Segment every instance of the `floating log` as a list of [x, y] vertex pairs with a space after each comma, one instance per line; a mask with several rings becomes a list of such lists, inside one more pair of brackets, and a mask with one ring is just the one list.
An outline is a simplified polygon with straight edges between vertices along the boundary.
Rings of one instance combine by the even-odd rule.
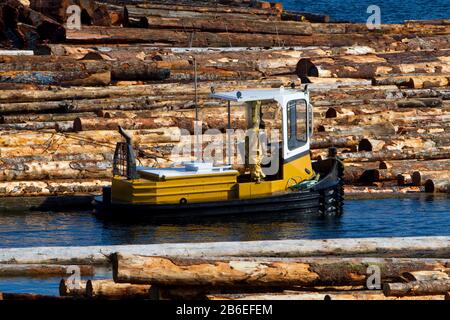
[[430, 193], [435, 193], [433, 192], [442, 193], [450, 193], [450, 184], [448, 178], [440, 179], [439, 178], [434, 180], [430, 179], [426, 180], [424, 184], [425, 190], [425, 192]]
[[366, 291], [344, 292], [310, 292], [288, 291], [281, 293], [270, 293], [248, 294], [209, 294], [206, 296], [208, 300], [442, 300], [444, 295], [434, 295], [415, 297], [386, 297], [383, 293], [377, 290]]
[[[85, 179], [102, 178], [106, 179], [111, 176], [112, 162], [111, 160], [76, 160], [74, 161], [59, 161], [43, 162], [39, 161], [25, 162], [18, 165], [11, 165], [13, 166], [3, 165], [0, 169], [0, 181], [42, 180], [61, 179]], [[86, 147], [82, 149], [86, 151]]]
[[448, 50], [441, 51], [424, 51], [376, 54], [378, 55], [371, 54], [360, 56], [342, 56], [310, 58], [300, 60], [297, 66], [297, 74], [300, 78], [309, 77], [332, 77], [355, 78], [365, 78], [370, 79], [381, 75], [411, 73], [424, 73], [428, 74], [437, 72], [450, 73], [450, 65], [446, 64], [444, 57], [448, 55]]
[[357, 259], [315, 259], [265, 260], [260, 258], [236, 260], [222, 259], [182, 259], [158, 257], [149, 257], [116, 253], [111, 256], [112, 261], [114, 281], [121, 283], [152, 284], [167, 286], [191, 286], [195, 285], [208, 286], [291, 286], [299, 285], [304, 286], [331, 285], [365, 285], [368, 267], [373, 264], [378, 266], [383, 270], [381, 276], [384, 281], [401, 278], [402, 270], [410, 270], [436, 269], [443, 268], [442, 264], [416, 260], [400, 259], [393, 261], [386, 259], [371, 260]]
[[405, 283], [387, 283], [383, 284], [383, 293], [387, 296], [414, 296], [437, 295], [445, 295], [450, 289], [450, 280], [446, 279], [446, 280], [420, 281], [416, 281]]
[[60, 300], [71, 299], [71, 297], [65, 297], [55, 296], [45, 295], [26, 293], [1, 293], [0, 295], [2, 296], [3, 300], [11, 300], [22, 301], [26, 300], [27, 301], [32, 301], [36, 300], [41, 301], [47, 301]]
[[401, 75], [397, 76], [389, 76], [377, 77], [372, 80], [373, 85], [396, 85], [400, 87], [405, 87], [418, 89], [425, 88], [440, 87], [444, 87], [449, 85], [449, 81], [450, 75], [443, 75], [441, 76], [437, 75]]
[[76, 281], [74, 281], [63, 279], [60, 281], [59, 288], [59, 294], [60, 296], [64, 296], [81, 297], [86, 296], [86, 286], [87, 282], [82, 280]]
[[355, 195], [356, 197], [366, 199], [364, 198], [371, 199], [378, 198], [383, 199], [387, 197], [398, 197], [399, 194], [403, 194], [420, 193], [421, 191], [419, 187], [409, 186], [386, 186], [380, 185], [382, 186], [344, 186], [345, 193], [351, 195]]
[[214, 17], [184, 17], [167, 19], [166, 17], [151, 16], [146, 17], [148, 28], [161, 29], [179, 29], [194, 30], [212, 32], [228, 32], [251, 33], [269, 34], [290, 35], [312, 35], [313, 31], [309, 23], [299, 23], [290, 21], [264, 20], [259, 20], [253, 19], [249, 20], [230, 17], [225, 20], [221, 15]]
[[[0, 264], [0, 277], [47, 277], [62, 276], [66, 276], [70, 275], [70, 268], [67, 266], [58, 265], [38, 264]], [[84, 276], [92, 276], [94, 273], [94, 267], [85, 265], [76, 266], [80, 269], [80, 274]]]
[[120, 126], [126, 129], [155, 129], [163, 127], [173, 127], [177, 125], [177, 123], [174, 119], [168, 118], [163, 119], [159, 118], [130, 119], [128, 118], [109, 118], [111, 119], [103, 118], [78, 118], [74, 120], [73, 127], [74, 131], [102, 130], [116, 130]]
[[[74, 181], [70, 180], [54, 180], [32, 181], [16, 181], [0, 182], [0, 193], [4, 196], [37, 196], [62, 195], [100, 193], [103, 186], [111, 185], [110, 179], [79, 179]], [[49, 263], [53, 263], [50, 260]]]
[[435, 170], [444, 170], [450, 167], [450, 159], [444, 159], [440, 160], [423, 161], [417, 160], [405, 160], [379, 161], [379, 169], [390, 169], [399, 173], [404, 172], [411, 172], [419, 170], [424, 170], [428, 171]]
[[67, 30], [67, 43], [76, 44], [88, 44], [133, 43], [165, 44], [167, 45], [187, 47], [191, 46], [198, 47], [270, 47], [293, 46], [350, 46], [356, 43], [363, 45], [367, 45], [385, 47], [390, 44], [396, 42], [395, 38], [385, 35], [374, 34], [370, 37], [364, 34], [353, 34], [351, 38], [344, 34], [315, 34], [314, 37], [310, 36], [292, 35], [280, 35], [255, 33], [251, 34], [232, 32], [220, 32], [216, 33], [206, 32], [188, 32], [163, 29], [153, 29], [105, 27], [84, 27], [82, 31], [74, 30]]
[[395, 129], [394, 125], [388, 122], [384, 122], [386, 123], [381, 123], [377, 124], [369, 125], [362, 127], [350, 125], [341, 125], [337, 126], [333, 125], [320, 125], [316, 128], [318, 132], [331, 132], [337, 135], [372, 135], [376, 136], [387, 135], [391, 134], [392, 135], [396, 133], [396, 129]]
[[109, 71], [97, 73], [91, 73], [84, 71], [65, 72], [63, 71], [54, 72], [48, 71], [8, 71], [4, 72], [0, 72], [0, 82], [29, 84], [50, 85], [73, 86], [81, 85], [84, 86], [101, 86], [108, 85], [111, 80], [111, 74]]
[[[159, 95], [165, 97], [172, 95], [185, 95], [187, 94], [194, 95], [194, 89], [192, 84], [179, 84], [175, 86], [171, 83], [160, 83], [149, 85], [117, 86], [113, 86], [101, 88], [84, 87], [62, 88], [59, 90], [40, 90], [22, 91], [19, 95], [16, 91], [8, 90], [0, 91], [0, 102], [11, 102], [54, 101], [62, 100], [95, 99], [118, 97], [152, 96]], [[259, 87], [264, 88], [279, 87], [287, 84], [288, 78], [280, 78], [270, 79], [264, 80], [229, 81], [221, 82], [199, 82], [198, 87], [198, 94], [208, 95], [211, 91], [211, 87], [214, 87], [217, 91], [222, 90], [228, 90], [233, 87], [246, 88], [250, 88]]]
[[409, 281], [426, 281], [443, 280], [447, 280], [450, 278], [448, 273], [441, 271], [413, 271], [411, 272], [405, 272], [403, 275], [404, 279], [405, 278]]
[[407, 150], [408, 149], [400, 150], [396, 150], [390, 151], [386, 150], [377, 152], [352, 152], [340, 154], [340, 157], [344, 159], [347, 162], [372, 162], [376, 161], [412, 159], [423, 160], [430, 160], [445, 159], [450, 158], [450, 152], [447, 148], [443, 147], [444, 148], [431, 148], [425, 151]]
[[448, 169], [448, 168], [441, 171], [414, 171], [412, 174], [412, 181], [413, 185], [420, 186], [425, 185], [426, 180], [446, 180], [450, 182], [450, 173]]
[[[200, 257], [281, 257], [300, 257], [333, 255], [338, 256], [349, 256], [408, 257], [425, 257], [450, 258], [450, 237], [440, 237], [375, 238], [341, 239], [313, 240], [286, 240], [264, 241], [200, 243], [136, 245], [68, 247], [55, 247], [0, 249], [0, 263], [7, 263], [13, 261], [17, 263], [45, 263], [49, 262], [61, 264], [110, 264], [107, 255], [117, 252], [124, 254], [136, 254], [148, 256], [187, 257], [193, 258]], [[14, 183], [9, 182], [10, 186], [14, 188]]]
[[150, 287], [149, 285], [140, 285], [124, 283], [117, 283], [112, 280], [106, 279], [108, 280], [88, 280], [86, 286], [86, 295], [91, 298], [110, 299], [149, 299], [150, 295], [149, 293]]

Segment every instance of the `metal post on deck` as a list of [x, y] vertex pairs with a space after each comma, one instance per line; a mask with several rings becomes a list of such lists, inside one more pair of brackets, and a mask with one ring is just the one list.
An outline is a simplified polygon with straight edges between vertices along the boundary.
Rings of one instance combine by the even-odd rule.
[[199, 119], [198, 102], [198, 93], [197, 72], [197, 61], [195, 56], [193, 60], [194, 66], [194, 85], [195, 101], [194, 99], [195, 107], [195, 123], [194, 127], [195, 141], [195, 148], [194, 153], [197, 157], [196, 158], [197, 161], [201, 162], [202, 160], [200, 142], [199, 137], [198, 130], [196, 130], [196, 126], [198, 126]]
[[231, 103], [229, 99], [228, 101], [227, 110], [228, 114], [227, 139], [227, 149], [228, 161], [228, 165], [231, 165], [231, 140], [230, 136], [231, 132]]

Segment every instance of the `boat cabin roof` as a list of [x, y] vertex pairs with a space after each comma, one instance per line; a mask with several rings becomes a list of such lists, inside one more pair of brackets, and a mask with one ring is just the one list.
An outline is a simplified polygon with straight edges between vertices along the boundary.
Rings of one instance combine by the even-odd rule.
[[298, 90], [294, 89], [288, 89], [281, 87], [277, 89], [258, 89], [238, 90], [226, 92], [222, 92], [214, 93], [210, 94], [210, 97], [229, 101], [242, 102], [260, 101], [269, 100], [274, 100], [279, 102], [284, 101], [296, 100], [301, 99], [306, 99], [307, 94], [303, 91]]

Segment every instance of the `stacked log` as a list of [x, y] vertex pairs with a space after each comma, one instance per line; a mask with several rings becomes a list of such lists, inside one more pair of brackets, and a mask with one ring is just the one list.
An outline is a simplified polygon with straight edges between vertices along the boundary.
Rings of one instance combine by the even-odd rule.
[[[60, 269], [68, 268], [66, 264], [91, 264], [83, 269], [94, 265], [112, 268], [113, 279], [99, 279], [81, 280], [68, 276], [60, 281], [59, 290], [61, 299], [176, 299], [249, 300], [256, 299], [335, 300], [443, 300], [449, 289], [450, 266], [448, 246], [449, 237], [419, 237], [415, 238], [388, 238], [269, 241], [216, 243], [167, 244], [83, 247], [53, 247], [0, 249], [0, 262], [8, 261], [8, 271], [16, 269], [16, 276], [27, 266], [26, 270], [48, 269], [48, 260], [58, 264]], [[29, 299], [34, 300], [50, 299], [51, 296], [11, 294], [2, 298], [9, 300]]]
[[[3, 195], [37, 195], [64, 194], [77, 191], [100, 190], [100, 184], [109, 178], [115, 144], [121, 138], [115, 131], [118, 125], [132, 131], [141, 164], [168, 166], [182, 158], [171, 158], [171, 151], [181, 144], [179, 128], [193, 132], [194, 108], [199, 105], [204, 130], [215, 128], [223, 131], [227, 127], [225, 103], [207, 98], [211, 91], [242, 90], [249, 88], [275, 88], [308, 83], [315, 120], [314, 135], [311, 142], [313, 160], [326, 157], [328, 147], [336, 146], [347, 168], [344, 179], [354, 190], [431, 191], [448, 192], [448, 176], [445, 161], [449, 159], [450, 105], [448, 58], [449, 27], [446, 21], [411, 22], [381, 26], [381, 32], [371, 31], [362, 23], [329, 23], [329, 17], [283, 10], [281, 4], [230, 2], [205, 1], [193, 3], [175, 1], [155, 2], [106, 1], [102, 4], [89, 0], [30, 1], [30, 8], [12, 0], [4, 4], [6, 26], [17, 34], [36, 35], [35, 56], [19, 55], [19, 51], [7, 51], [0, 54], [0, 141], [0, 189]], [[53, 25], [56, 37], [67, 18], [66, 7], [77, 4], [82, 11], [82, 28], [67, 30], [67, 37], [43, 44], [42, 40], [50, 37], [43, 32]], [[280, 128], [280, 115], [271, 107], [263, 113], [266, 129]], [[233, 129], [246, 129], [244, 115], [235, 109], [231, 120]], [[381, 167], [388, 162], [395, 164], [390, 168]], [[193, 83], [196, 74], [198, 82], [195, 90]]]

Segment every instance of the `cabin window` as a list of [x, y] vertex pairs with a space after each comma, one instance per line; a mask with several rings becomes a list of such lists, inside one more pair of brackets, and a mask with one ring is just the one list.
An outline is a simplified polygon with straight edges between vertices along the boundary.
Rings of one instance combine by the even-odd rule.
[[305, 100], [293, 100], [288, 102], [287, 107], [287, 129], [288, 147], [291, 151], [303, 145], [307, 142], [307, 104]]

